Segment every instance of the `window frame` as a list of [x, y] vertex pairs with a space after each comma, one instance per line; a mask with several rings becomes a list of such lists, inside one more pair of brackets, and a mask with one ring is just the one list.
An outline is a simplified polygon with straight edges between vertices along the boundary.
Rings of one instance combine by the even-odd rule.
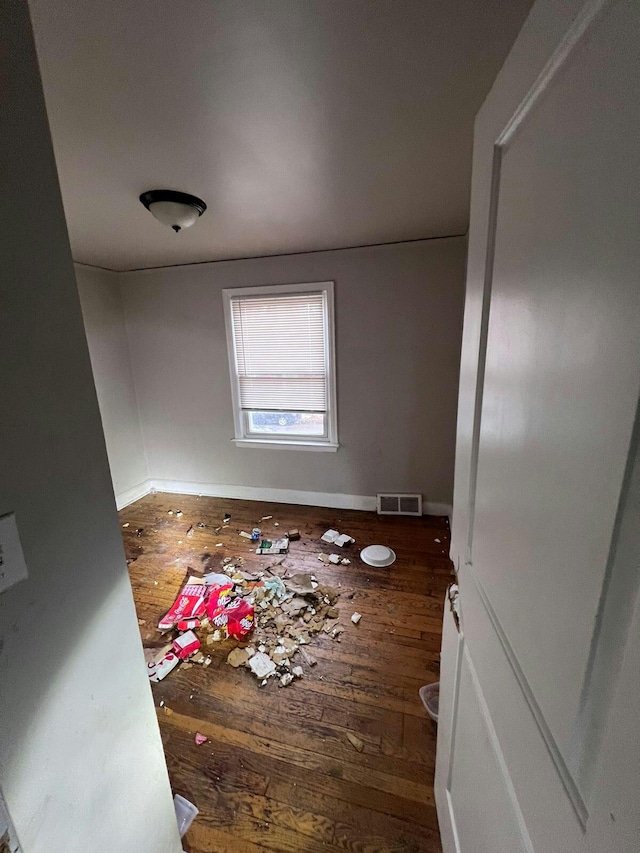
[[[294, 449], [298, 450], [334, 452], [338, 450], [335, 326], [334, 281], [263, 285], [222, 289], [223, 301], [235, 435], [233, 442], [240, 447]], [[241, 409], [236, 353], [233, 338], [232, 299], [238, 297], [257, 297], [304, 294], [307, 293], [322, 293], [324, 298], [325, 316], [325, 340], [327, 388], [326, 435], [319, 437], [269, 434], [261, 435], [248, 432], [248, 413]]]

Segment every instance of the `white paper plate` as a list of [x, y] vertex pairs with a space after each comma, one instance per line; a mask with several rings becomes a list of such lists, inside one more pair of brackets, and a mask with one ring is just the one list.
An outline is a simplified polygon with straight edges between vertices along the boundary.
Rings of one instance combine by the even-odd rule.
[[386, 546], [380, 545], [370, 545], [363, 549], [360, 554], [362, 561], [368, 565], [374, 567], [387, 567], [394, 563], [396, 559], [396, 555], [394, 551]]

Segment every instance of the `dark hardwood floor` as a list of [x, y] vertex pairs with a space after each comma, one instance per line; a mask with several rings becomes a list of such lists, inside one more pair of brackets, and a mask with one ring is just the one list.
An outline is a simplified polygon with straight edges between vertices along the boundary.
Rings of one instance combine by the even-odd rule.
[[[144, 498], [120, 512], [133, 590], [144, 646], [158, 644], [157, 622], [172, 603], [190, 568], [200, 571], [203, 551], [220, 558], [243, 556], [249, 572], [274, 561], [251, 552], [255, 545], [237, 534], [258, 524], [270, 536], [298, 527], [302, 535], [283, 562], [292, 571], [312, 571], [319, 581], [339, 588], [340, 623], [346, 627], [339, 642], [320, 632], [307, 647], [319, 663], [305, 669], [304, 677], [283, 688], [274, 678], [263, 688], [247, 669], [234, 669], [224, 661], [236, 642], [231, 640], [213, 645], [211, 666], [179, 668], [153, 687], [172, 788], [196, 804], [201, 813], [182, 842], [188, 853], [345, 853], [435, 853], [441, 851], [433, 793], [436, 730], [417, 697], [419, 686], [438, 680], [443, 595], [450, 579], [449, 532], [446, 518], [383, 518], [374, 513], [157, 493]], [[343, 551], [352, 561], [349, 566], [323, 565], [316, 554], [339, 550], [318, 540], [330, 526], [353, 536], [357, 542]], [[359, 560], [359, 550], [367, 544], [385, 544], [397, 551], [397, 563], [386, 569], [372, 569]], [[349, 732], [365, 743], [361, 753], [348, 741]], [[225, 512], [232, 514], [229, 527], [216, 533]], [[202, 747], [193, 743], [196, 730], [209, 738]], [[349, 620], [356, 609], [363, 617], [357, 626]], [[167, 510], [182, 510], [180, 519]]]

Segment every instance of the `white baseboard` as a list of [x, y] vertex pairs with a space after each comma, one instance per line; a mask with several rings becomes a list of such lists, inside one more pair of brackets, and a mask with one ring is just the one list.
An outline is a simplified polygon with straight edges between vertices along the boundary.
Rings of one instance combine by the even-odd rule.
[[151, 484], [151, 480], [146, 480], [141, 483], [125, 491], [115, 495], [116, 505], [118, 511], [143, 497], [151, 492], [152, 488]]
[[450, 520], [453, 508], [451, 504], [435, 502], [423, 502], [423, 515], [447, 516]]
[[249, 486], [152, 479], [151, 488], [159, 492], [260, 501], [336, 508], [343, 509], [376, 510], [376, 497], [352, 495]]
[[[356, 495], [295, 490], [274, 488], [155, 479], [150, 479], [147, 483], [147, 489], [139, 497], [152, 491], [191, 495], [283, 503], [326, 507], [330, 508], [375, 511], [377, 504], [376, 496]], [[429, 515], [443, 515], [450, 516], [452, 507], [448, 504], [425, 502], [423, 506], [423, 513]]]

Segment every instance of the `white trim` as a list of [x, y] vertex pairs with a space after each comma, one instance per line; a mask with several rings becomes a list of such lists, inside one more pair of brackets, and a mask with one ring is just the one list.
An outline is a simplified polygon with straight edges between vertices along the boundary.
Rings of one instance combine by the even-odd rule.
[[118, 511], [133, 503], [148, 494], [152, 491], [151, 480], [148, 479], [133, 487], [115, 495], [116, 505]]
[[258, 439], [254, 438], [248, 439], [239, 439], [237, 438], [232, 440], [235, 446], [258, 449], [290, 449], [306, 451], [327, 452], [335, 452], [340, 448], [338, 444], [323, 442], [291, 441], [272, 439]]
[[371, 496], [316, 492], [264, 487], [165, 480], [153, 478], [150, 482], [153, 491], [180, 494], [271, 502], [348, 509], [375, 511], [376, 505], [376, 496]]
[[436, 502], [422, 502], [422, 514], [425, 515], [446, 516], [450, 519], [452, 514], [453, 508], [452, 504]]
[[[227, 344], [229, 370], [236, 442], [244, 442], [245, 446], [258, 447], [279, 444], [290, 449], [295, 442], [301, 445], [315, 445], [301, 447], [296, 449], [334, 451], [338, 448], [335, 316], [334, 281], [287, 284], [273, 284], [236, 288], [227, 288], [222, 290], [222, 294]], [[231, 300], [237, 296], [260, 296], [278, 294], [319, 293], [323, 293], [326, 310], [326, 339], [328, 396], [326, 418], [328, 437], [314, 442], [305, 439], [299, 440], [286, 436], [280, 439], [270, 437], [263, 439], [253, 435], [248, 437], [239, 400], [238, 375], [235, 347], [233, 342]]]
[[[225, 484], [203, 483], [187, 481], [178, 481], [163, 479], [149, 479], [147, 492], [164, 492], [168, 493], [260, 501], [355, 510], [376, 511], [377, 496], [317, 492], [275, 488]], [[440, 503], [423, 503], [423, 512], [427, 515], [443, 515], [450, 516], [452, 505]]]
[[[298, 490], [225, 484], [202, 483], [189, 481], [179, 481], [151, 478], [115, 496], [117, 509], [120, 510], [153, 492], [164, 492], [178, 494], [273, 502], [344, 509], [352, 509], [368, 511], [376, 511], [377, 497], [373, 496], [305, 491]], [[451, 504], [432, 502], [423, 502], [423, 515], [451, 516], [452, 508]], [[258, 448], [264, 449], [261, 443]], [[316, 447], [311, 449], [320, 450]]]

